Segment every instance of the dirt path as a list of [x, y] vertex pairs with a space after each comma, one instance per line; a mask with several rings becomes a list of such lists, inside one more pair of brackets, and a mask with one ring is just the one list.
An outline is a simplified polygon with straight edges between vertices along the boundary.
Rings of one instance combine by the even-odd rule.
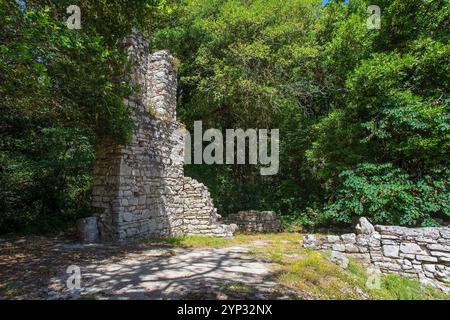
[[[50, 281], [49, 299], [62, 299], [82, 297], [101, 299], [257, 299], [277, 299], [289, 298], [273, 279], [274, 275], [267, 263], [258, 260], [248, 252], [251, 244], [215, 249], [205, 249], [191, 248], [187, 249], [156, 247], [144, 248], [140, 251], [129, 253], [119, 257], [115, 256], [89, 264], [79, 265], [81, 273], [81, 288], [79, 292], [68, 290], [66, 284], [69, 274], [61, 273]], [[71, 247], [66, 245], [64, 250], [80, 250], [79, 246]]]

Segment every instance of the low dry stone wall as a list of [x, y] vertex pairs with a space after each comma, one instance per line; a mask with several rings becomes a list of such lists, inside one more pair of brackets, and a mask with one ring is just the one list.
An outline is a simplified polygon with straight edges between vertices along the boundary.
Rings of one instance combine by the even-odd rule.
[[226, 218], [226, 222], [229, 223], [236, 224], [239, 230], [243, 232], [253, 232], [270, 233], [283, 231], [281, 225], [273, 211], [253, 211], [241, 211], [235, 214], [231, 214]]
[[[96, 147], [96, 159], [94, 164], [93, 205], [99, 212], [95, 218], [80, 221], [79, 229], [85, 240], [118, 241], [147, 237], [163, 237], [194, 234], [232, 237], [236, 226], [219, 223], [219, 216], [208, 191], [204, 185], [193, 179], [184, 176], [184, 126], [176, 120], [176, 97], [177, 75], [173, 57], [166, 51], [158, 51], [150, 55], [148, 42], [141, 33], [133, 32], [123, 43], [128, 49], [129, 58], [134, 66], [129, 79], [141, 88], [140, 92], [124, 100], [135, 126], [131, 142], [123, 146], [110, 141], [104, 141]], [[98, 231], [98, 236], [91, 233]], [[97, 229], [93, 226], [97, 222]]]
[[320, 236], [312, 235], [305, 235], [303, 242], [304, 247], [319, 250], [329, 250], [333, 253], [341, 253], [358, 259], [368, 265], [374, 266], [384, 273], [396, 273], [409, 278], [415, 278], [426, 284], [430, 284], [447, 292], [450, 292], [450, 227], [410, 228], [394, 226], [372, 226], [367, 219], [361, 218], [356, 228], [356, 233], [337, 235]]

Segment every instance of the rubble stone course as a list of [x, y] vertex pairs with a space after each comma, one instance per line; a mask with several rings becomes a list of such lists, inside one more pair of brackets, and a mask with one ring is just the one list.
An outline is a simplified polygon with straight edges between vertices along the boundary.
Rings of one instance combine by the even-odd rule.
[[357, 234], [350, 234], [321, 236], [309, 234], [304, 236], [303, 243], [304, 247], [320, 250], [329, 250], [339, 252], [358, 259], [364, 263], [376, 267], [382, 272], [386, 273], [393, 272], [409, 278], [416, 278], [425, 284], [429, 284], [448, 292], [450, 291], [450, 227], [412, 228], [389, 226], [376, 225], [374, 228], [366, 218], [361, 218], [356, 228]]
[[226, 218], [226, 222], [231, 223], [237, 225], [239, 230], [243, 232], [250, 232], [271, 233], [283, 231], [281, 225], [276, 216], [275, 212], [271, 211], [259, 211], [251, 210], [249, 211], [241, 211], [235, 214], [231, 214]]

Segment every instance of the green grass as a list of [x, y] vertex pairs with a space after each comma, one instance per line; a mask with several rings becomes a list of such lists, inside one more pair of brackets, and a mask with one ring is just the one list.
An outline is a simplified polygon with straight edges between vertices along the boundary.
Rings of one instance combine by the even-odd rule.
[[231, 283], [225, 284], [220, 288], [221, 290], [234, 292], [241, 293], [248, 293], [252, 291], [253, 289], [252, 287], [246, 284], [239, 282], [235, 282], [237, 283]]
[[287, 241], [284, 236], [282, 241], [270, 241], [267, 247], [252, 249], [255, 255], [268, 259], [275, 263], [275, 268], [278, 272], [278, 282], [298, 292], [298, 298], [304, 298], [310, 295], [315, 298], [324, 299], [340, 299], [344, 300], [353, 299], [414, 300], [437, 299], [449, 299], [450, 296], [430, 286], [422, 286], [419, 281], [392, 274], [380, 276], [380, 289], [371, 289], [366, 285], [369, 277], [366, 268], [354, 259], [350, 259], [348, 268], [345, 270], [327, 260], [328, 253], [323, 253], [308, 249], [304, 249], [299, 246], [299, 238], [292, 235], [292, 239]]
[[[233, 239], [199, 236], [185, 236], [158, 240], [159, 242], [174, 246], [188, 248], [216, 248], [240, 245], [249, 245], [250, 251], [256, 258], [270, 262], [279, 283], [297, 293], [298, 299], [340, 299], [345, 300], [352, 299], [401, 300], [450, 299], [450, 296], [430, 286], [422, 286], [418, 281], [392, 274], [388, 275], [381, 275], [379, 289], [370, 289], [366, 284], [369, 276], [365, 268], [357, 260], [350, 259], [348, 268], [345, 270], [327, 260], [328, 254], [302, 248], [300, 244], [302, 236], [297, 233], [279, 233], [277, 234], [238, 234]], [[256, 241], [264, 241], [264, 245], [254, 245]], [[242, 290], [242, 285], [235, 285], [239, 288], [229, 288]]]
[[162, 244], [171, 246], [182, 247], [194, 247], [215, 248], [224, 247], [232, 243], [229, 241], [231, 240], [217, 237], [203, 236], [176, 236], [178, 237], [160, 238], [150, 238], [142, 241], [148, 243]]
[[255, 241], [262, 240], [267, 241], [265, 240], [291, 241], [293, 233], [281, 233], [277, 234], [237, 234], [232, 239], [219, 237], [195, 235], [189, 236], [181, 236], [165, 238], [150, 238], [142, 241], [148, 243], [164, 244], [173, 246], [189, 248], [217, 248], [226, 247], [244, 244], [249, 244]]
[[430, 286], [422, 286], [419, 282], [415, 280], [411, 280], [397, 275], [392, 274], [390, 275], [385, 275], [382, 279], [382, 285], [385, 290], [389, 292], [394, 299], [405, 300], [420, 300], [431, 299], [450, 300], [450, 296], [443, 293]]

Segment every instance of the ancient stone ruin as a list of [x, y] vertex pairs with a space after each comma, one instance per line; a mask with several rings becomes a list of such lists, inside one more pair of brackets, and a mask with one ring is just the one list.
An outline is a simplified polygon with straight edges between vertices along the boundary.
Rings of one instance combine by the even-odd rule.
[[89, 218], [80, 224], [87, 240], [97, 238], [85, 232], [93, 229], [92, 224], [97, 222], [98, 238], [102, 241], [121, 241], [145, 237], [164, 237], [180, 235], [209, 235], [225, 237], [232, 237], [236, 226], [219, 223], [219, 216], [207, 188], [196, 180], [184, 176], [183, 170], [184, 150], [183, 134], [184, 126], [176, 120], [176, 95], [177, 77], [173, 57], [166, 51], [158, 51], [150, 55], [148, 42], [141, 33], [134, 32], [123, 41], [128, 49], [129, 58], [134, 64], [131, 80], [142, 88], [139, 93], [126, 99], [125, 103], [129, 108], [135, 127], [131, 143], [125, 146], [106, 141], [97, 146], [94, 170], [93, 205], [100, 213], [94, 218]]
[[237, 213], [229, 215], [226, 219], [226, 223], [236, 224], [239, 230], [243, 232], [275, 233], [282, 231], [282, 227], [276, 216], [275, 212], [271, 211], [259, 211], [252, 210], [248, 211], [241, 211]]
[[419, 279], [422, 283], [432, 285], [450, 293], [450, 227], [410, 228], [394, 226], [372, 226], [367, 219], [361, 218], [359, 223], [356, 227], [356, 233], [324, 236], [306, 235], [303, 241], [304, 247], [320, 250], [328, 250], [332, 252], [331, 258], [336, 259], [343, 254], [358, 259], [364, 263], [374, 267], [385, 273], [396, 273], [406, 277]]

